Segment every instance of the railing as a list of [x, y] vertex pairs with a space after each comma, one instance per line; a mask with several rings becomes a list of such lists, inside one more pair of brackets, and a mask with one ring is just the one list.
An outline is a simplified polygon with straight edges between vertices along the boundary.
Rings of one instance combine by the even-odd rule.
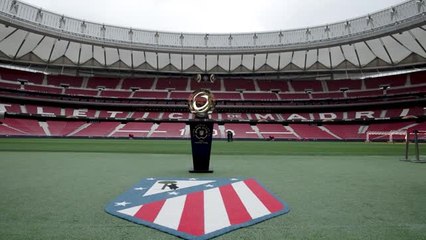
[[393, 7], [361, 17], [332, 24], [301, 29], [270, 32], [223, 34], [205, 34], [183, 33], [163, 32], [126, 28], [89, 22], [61, 15], [38, 8], [25, 3], [14, 0], [1, 0], [0, 5], [0, 20], [10, 24], [25, 25], [33, 30], [44, 31], [67, 38], [115, 44], [121, 44], [130, 47], [145, 47], [212, 50], [259, 49], [307, 45], [314, 43], [332, 42], [341, 39], [349, 39], [370, 34], [375, 34], [385, 29], [403, 27], [406, 23], [417, 22], [425, 22], [425, 2], [421, 0], [410, 0]]

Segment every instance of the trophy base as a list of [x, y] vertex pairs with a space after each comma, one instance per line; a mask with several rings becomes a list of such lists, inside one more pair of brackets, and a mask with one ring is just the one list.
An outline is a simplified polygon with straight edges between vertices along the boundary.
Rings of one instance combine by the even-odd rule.
[[191, 169], [190, 168], [189, 173], [212, 173], [215, 171], [211, 170], [197, 170]]

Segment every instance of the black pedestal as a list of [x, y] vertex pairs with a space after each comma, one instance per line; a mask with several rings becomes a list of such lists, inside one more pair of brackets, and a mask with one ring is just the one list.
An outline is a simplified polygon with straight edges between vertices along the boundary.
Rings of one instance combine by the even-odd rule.
[[192, 152], [193, 164], [193, 168], [188, 172], [195, 173], [212, 173], [213, 171], [209, 169], [211, 149], [213, 132], [213, 122], [209, 122], [201, 120], [202, 121], [195, 121], [190, 123], [191, 141]]

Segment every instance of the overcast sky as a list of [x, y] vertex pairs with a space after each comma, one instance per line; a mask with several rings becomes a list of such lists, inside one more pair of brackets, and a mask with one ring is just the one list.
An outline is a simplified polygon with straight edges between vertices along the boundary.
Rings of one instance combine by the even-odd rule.
[[151, 30], [181, 32], [215, 33], [257, 32], [293, 29], [326, 24], [357, 17], [401, 3], [404, 0], [22, 0], [25, 2], [67, 16], [94, 22], [120, 26]]

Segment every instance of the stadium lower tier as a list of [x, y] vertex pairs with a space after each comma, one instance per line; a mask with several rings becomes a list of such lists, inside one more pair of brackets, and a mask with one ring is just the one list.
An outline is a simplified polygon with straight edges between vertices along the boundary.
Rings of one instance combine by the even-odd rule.
[[[319, 125], [298, 123], [285, 125], [279, 124], [261, 124], [251, 125], [248, 123], [226, 123], [222, 125], [215, 124], [213, 134], [214, 138], [219, 139], [226, 139], [228, 130], [232, 132], [235, 139], [272, 140], [331, 140], [336, 141], [340, 140], [377, 141], [405, 140], [405, 132], [411, 132], [414, 130], [426, 131], [426, 123], [406, 122], [395, 122], [393, 123], [375, 123], [367, 125], [353, 124], [327, 124]], [[15, 136], [22, 137], [87, 137], [116, 138], [169, 138], [182, 139], [189, 138], [189, 126], [184, 123], [167, 122], [163, 123], [140, 122], [96, 121], [63, 121], [51, 120], [43, 121], [32, 119], [25, 119], [8, 118], [0, 120], [0, 136], [7, 137]], [[426, 135], [421, 134], [419, 138], [426, 139]]]
[[[210, 118], [215, 120], [234, 121], [250, 121], [248, 120], [262, 121], [325, 121], [323, 122], [338, 120], [352, 120], [400, 118], [404, 118], [424, 116], [424, 110], [423, 106], [411, 106], [407, 107], [400, 107], [384, 109], [370, 109], [366, 106], [365, 109], [344, 111], [304, 112], [270, 113], [215, 113], [211, 114]], [[5, 112], [10, 115], [28, 115], [48, 117], [54, 118], [58, 117], [86, 119], [102, 119], [136, 120], [146, 119], [157, 120], [185, 120], [195, 118], [192, 114], [188, 112], [146, 112], [115, 110], [102, 110], [82, 108], [66, 108], [47, 106], [26, 104], [4, 103], [0, 103], [0, 113]]]

